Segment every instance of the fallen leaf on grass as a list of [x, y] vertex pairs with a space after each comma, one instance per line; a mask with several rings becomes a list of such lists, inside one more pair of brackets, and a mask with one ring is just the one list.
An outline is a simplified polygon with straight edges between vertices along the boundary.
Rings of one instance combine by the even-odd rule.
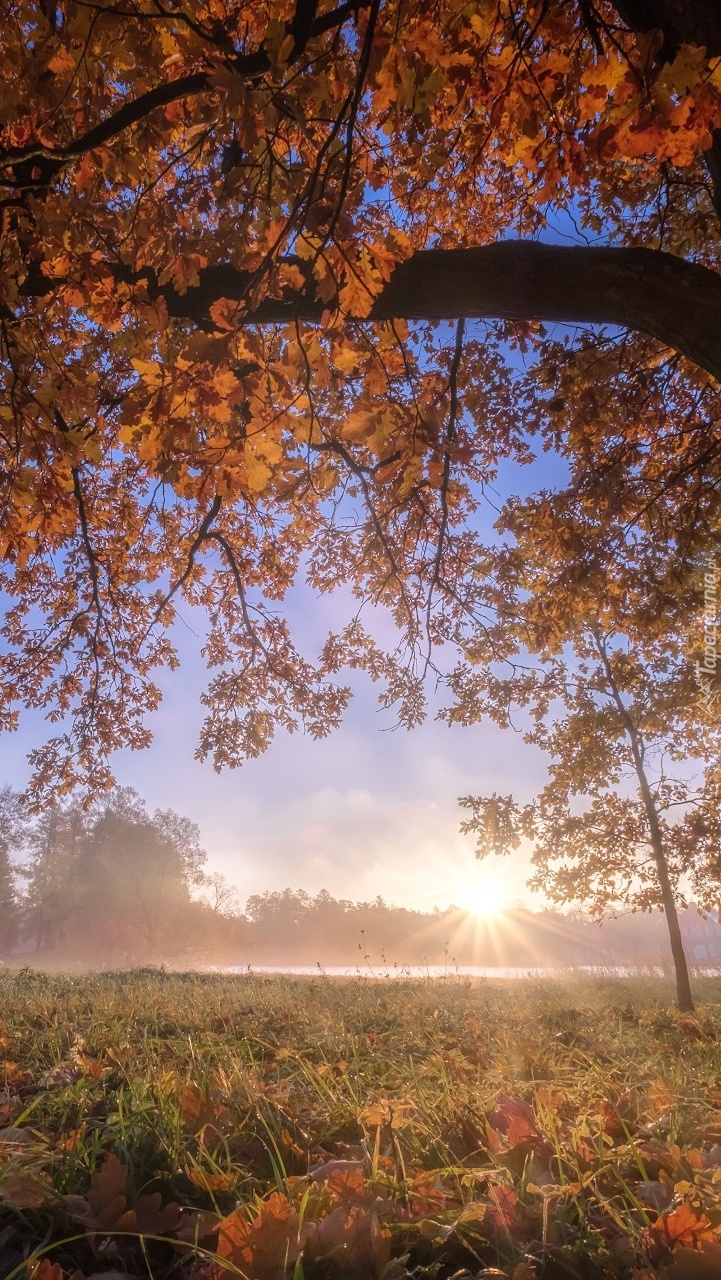
[[184, 1169], [185, 1176], [198, 1188], [209, 1193], [228, 1190], [233, 1186], [237, 1175], [221, 1171], [212, 1172], [199, 1166], [190, 1166], [186, 1165]]
[[12, 1126], [0, 1129], [0, 1153], [4, 1144], [15, 1147], [22, 1146], [34, 1145], [37, 1140], [29, 1129]]
[[0, 1200], [9, 1207], [20, 1210], [28, 1210], [39, 1209], [45, 1204], [50, 1186], [50, 1181], [47, 1175], [39, 1174], [35, 1175], [25, 1170], [8, 1168], [0, 1183]]
[[381, 1098], [368, 1104], [359, 1115], [359, 1121], [365, 1128], [370, 1129], [387, 1126], [393, 1130], [402, 1128], [412, 1123], [417, 1110], [415, 1103], [411, 1100], [406, 1098], [399, 1099]]
[[495, 1240], [501, 1235], [506, 1237], [517, 1232], [520, 1226], [520, 1222], [517, 1209], [518, 1197], [513, 1188], [506, 1186], [494, 1186], [489, 1189], [487, 1202], [470, 1203], [457, 1220], [456, 1228], [461, 1238], [468, 1232], [472, 1235], [479, 1233], [486, 1239]]
[[501, 1095], [498, 1100], [497, 1107], [489, 1117], [487, 1131], [489, 1146], [492, 1151], [506, 1150], [524, 1142], [538, 1143], [541, 1137], [532, 1109], [524, 1102], [506, 1095]]
[[[32, 1269], [30, 1273], [31, 1280], [65, 1280], [65, 1274], [58, 1262], [52, 1262], [47, 1258], [43, 1258]], [[85, 1280], [80, 1271], [76, 1270], [68, 1276], [68, 1280]], [[118, 1273], [105, 1273], [108, 1280], [113, 1280], [113, 1276], [117, 1277]], [[98, 1280], [97, 1274], [95, 1277], [88, 1277], [87, 1280]]]
[[303, 1252], [310, 1259], [326, 1259], [344, 1270], [360, 1276], [378, 1276], [390, 1261], [391, 1231], [381, 1227], [376, 1214], [358, 1206], [338, 1205], [319, 1221], [309, 1227], [307, 1240]]
[[43, 1087], [58, 1086], [68, 1086], [83, 1078], [96, 1079], [101, 1079], [108, 1066], [86, 1052], [85, 1042], [80, 1037], [76, 1037], [71, 1046], [68, 1057], [43, 1073], [39, 1078], [39, 1082]]
[[32, 1268], [31, 1275], [31, 1280], [64, 1280], [64, 1274], [61, 1267], [58, 1263], [52, 1263], [49, 1259], [45, 1258]]
[[451, 1203], [451, 1197], [444, 1188], [439, 1175], [433, 1172], [423, 1171], [411, 1179], [407, 1186], [408, 1190], [409, 1210], [412, 1217], [427, 1217], [429, 1212], [443, 1210]]
[[[254, 1280], [282, 1280], [286, 1272], [298, 1259], [302, 1248], [299, 1217], [295, 1209], [285, 1197], [276, 1191], [266, 1200], [253, 1220], [236, 1210], [219, 1224], [216, 1251], [219, 1259], [236, 1267]], [[214, 1267], [210, 1272], [211, 1280], [227, 1280], [227, 1267]]]
[[206, 1090], [202, 1089], [193, 1082], [188, 1082], [182, 1088], [178, 1096], [178, 1104], [185, 1127], [196, 1133], [216, 1118], [216, 1109]]
[[698, 1215], [688, 1204], [682, 1204], [670, 1213], [660, 1215], [651, 1228], [658, 1242], [668, 1249], [683, 1246], [697, 1248], [702, 1241], [712, 1241], [714, 1236], [709, 1219], [703, 1214]]
[[662, 1271], [664, 1280], [717, 1280], [721, 1273], [721, 1245], [714, 1242], [704, 1242], [700, 1249], [680, 1248], [675, 1251], [672, 1263]]
[[16, 1088], [22, 1085], [30, 1083], [32, 1079], [31, 1073], [22, 1069], [17, 1062], [11, 1061], [5, 1061], [0, 1064], [0, 1081], [5, 1088], [11, 1087]]
[[369, 1191], [363, 1171], [363, 1162], [350, 1160], [331, 1160], [311, 1171], [310, 1178], [317, 1183], [324, 1183], [333, 1200], [359, 1204], [368, 1202]]
[[695, 1018], [690, 1016], [678, 1017], [677, 1025], [687, 1040], [704, 1041], [702, 1040], [711, 1041], [716, 1039], [716, 1033], [712, 1023], [708, 1021], [701, 1023]]
[[668, 1183], [660, 1180], [644, 1180], [636, 1183], [635, 1187], [638, 1198], [646, 1205], [654, 1209], [659, 1213], [667, 1209], [673, 1199], [673, 1189]]
[[661, 1078], [657, 1078], [652, 1081], [648, 1091], [650, 1099], [656, 1111], [663, 1113], [671, 1109], [676, 1104], [678, 1095], [673, 1086]]
[[70, 1196], [66, 1198], [74, 1217], [92, 1231], [110, 1234], [114, 1232], [129, 1232], [141, 1235], [155, 1235], [166, 1236], [174, 1232], [180, 1222], [180, 1206], [172, 1202], [161, 1208], [161, 1195], [157, 1192], [137, 1197], [126, 1166], [113, 1154], [108, 1152], [99, 1170], [93, 1176], [91, 1186], [84, 1196]]
[[210, 1247], [211, 1238], [218, 1229], [219, 1225], [218, 1215], [205, 1210], [193, 1210], [183, 1209], [180, 1224], [174, 1232], [174, 1237], [180, 1252], [188, 1252], [205, 1240]]

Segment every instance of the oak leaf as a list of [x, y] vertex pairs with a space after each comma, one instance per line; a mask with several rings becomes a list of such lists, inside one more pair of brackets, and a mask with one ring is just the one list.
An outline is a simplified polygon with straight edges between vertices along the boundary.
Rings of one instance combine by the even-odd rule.
[[[216, 1251], [219, 1258], [239, 1269], [252, 1280], [281, 1280], [300, 1256], [303, 1244], [298, 1213], [291, 1203], [278, 1192], [274, 1192], [261, 1206], [255, 1217], [251, 1219], [238, 1209], [219, 1223]], [[210, 1273], [214, 1280], [224, 1280], [228, 1269], [216, 1266]]]
[[163, 1207], [160, 1192], [137, 1196], [127, 1168], [113, 1153], [107, 1153], [102, 1164], [92, 1177], [91, 1186], [84, 1196], [68, 1196], [66, 1200], [73, 1216], [85, 1225], [88, 1231], [109, 1234], [120, 1232], [165, 1236], [173, 1233], [180, 1223], [181, 1213], [178, 1205], [172, 1202]]
[[710, 1222], [705, 1214], [696, 1212], [691, 1206], [684, 1202], [669, 1213], [660, 1215], [652, 1226], [653, 1235], [666, 1247], [672, 1249], [679, 1246], [685, 1246], [696, 1248], [704, 1241], [711, 1241], [715, 1238]]

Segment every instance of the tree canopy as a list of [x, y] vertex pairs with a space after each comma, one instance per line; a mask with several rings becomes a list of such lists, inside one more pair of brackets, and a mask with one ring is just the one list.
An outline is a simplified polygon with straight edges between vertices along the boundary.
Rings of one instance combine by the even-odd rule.
[[[548, 559], [543, 589], [569, 616], [623, 559], [630, 529], [651, 538], [664, 566], [628, 625], [639, 627], [665, 597], [699, 603], [688, 585], [694, 558], [712, 543], [717, 525], [721, 346], [721, 15], [711, 0], [530, 0], [347, 0], [181, 0], [5, 0], [0, 49], [7, 76], [0, 91], [2, 592], [6, 603], [0, 721], [12, 729], [22, 706], [45, 708], [58, 733], [34, 753], [35, 796], [84, 780], [93, 790], [110, 782], [107, 755], [120, 745], [146, 746], [160, 667], [176, 662], [169, 629], [181, 600], [208, 610], [207, 662], [212, 670], [199, 751], [221, 768], [265, 749], [277, 725], [323, 734], [338, 723], [350, 694], [339, 675], [349, 665], [368, 669], [407, 725], [424, 715], [423, 680], [441, 643], [459, 644], [483, 607], [483, 562], [473, 515], [504, 462], [528, 463], [542, 445], [558, 454], [567, 483], [522, 505], [528, 543]], [[291, 584], [304, 578], [316, 592], [346, 585], [355, 597], [347, 621], [313, 661], [299, 651], [280, 607]], [[388, 608], [398, 629], [398, 647], [381, 648], [361, 617], [364, 602]]]

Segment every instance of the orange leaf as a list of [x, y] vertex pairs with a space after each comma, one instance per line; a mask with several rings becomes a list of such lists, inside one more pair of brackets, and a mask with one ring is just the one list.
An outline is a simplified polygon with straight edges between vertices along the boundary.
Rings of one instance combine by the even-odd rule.
[[[276, 1191], [263, 1204], [259, 1212], [252, 1221], [237, 1210], [220, 1223], [216, 1251], [219, 1258], [234, 1265], [254, 1280], [282, 1280], [288, 1267], [292, 1266], [299, 1256], [302, 1248], [298, 1215], [295, 1209], [285, 1197]], [[211, 1273], [213, 1280], [224, 1280], [228, 1270], [217, 1268]]]
[[670, 1213], [661, 1215], [653, 1225], [653, 1229], [663, 1245], [670, 1249], [681, 1245], [697, 1248], [701, 1241], [714, 1239], [711, 1224], [704, 1214], [697, 1215], [688, 1204], [683, 1203]]

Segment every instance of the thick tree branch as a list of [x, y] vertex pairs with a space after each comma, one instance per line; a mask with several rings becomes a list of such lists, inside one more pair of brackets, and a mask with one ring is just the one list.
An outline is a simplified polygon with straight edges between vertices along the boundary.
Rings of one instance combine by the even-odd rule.
[[[447, 320], [488, 318], [612, 326], [645, 333], [680, 353], [721, 382], [721, 275], [699, 264], [653, 249], [548, 245], [538, 242], [509, 240], [477, 248], [420, 251], [399, 265], [376, 299], [368, 320]], [[107, 269], [119, 283], [134, 285], [144, 282], [151, 299], [163, 296], [170, 315], [212, 329], [210, 308], [222, 298], [245, 305], [256, 276], [222, 263], [199, 271], [200, 284], [180, 294], [169, 285], [159, 286], [151, 268], [136, 272], [124, 265], [107, 264]], [[335, 303], [319, 299], [306, 261], [292, 257], [281, 260], [298, 267], [308, 278], [307, 288], [264, 300], [252, 310], [239, 306], [235, 323], [240, 326], [306, 322], [318, 324]], [[64, 283], [35, 270], [25, 279], [20, 292], [27, 297], [47, 296]], [[350, 316], [349, 320], [360, 324], [366, 317]]]
[[[721, 276], [703, 266], [657, 251], [643, 248], [569, 247], [522, 241], [506, 241], [478, 248], [421, 251], [397, 266], [375, 303], [369, 319], [447, 320], [488, 318], [609, 325], [646, 333], [681, 353], [721, 381]], [[212, 304], [222, 298], [245, 302], [250, 278], [230, 266], [219, 265], [200, 271], [200, 284], [181, 295], [165, 286], [161, 291], [171, 315], [207, 325]], [[313, 281], [306, 291], [264, 301], [239, 315], [239, 325], [293, 322], [297, 320], [319, 323], [330, 304], [316, 298]]]
[[658, 55], [665, 60], [672, 61], [682, 44], [693, 44], [705, 47], [710, 56], [721, 55], [721, 7], [716, 0], [615, 0], [615, 7], [622, 19], [631, 30], [638, 32], [661, 31], [664, 37], [664, 44]]

